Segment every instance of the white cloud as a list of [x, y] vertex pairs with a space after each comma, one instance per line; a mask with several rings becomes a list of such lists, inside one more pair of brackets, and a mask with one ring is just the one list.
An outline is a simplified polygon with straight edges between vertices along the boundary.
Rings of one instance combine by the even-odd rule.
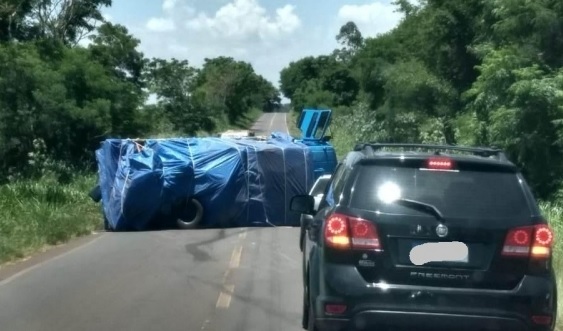
[[300, 18], [294, 13], [294, 7], [289, 5], [276, 9], [276, 15], [269, 15], [266, 10], [259, 4], [257, 0], [236, 0], [223, 6], [211, 17], [204, 13], [200, 13], [192, 19], [186, 22], [186, 27], [190, 30], [209, 34], [215, 38], [221, 38], [239, 41], [245, 41], [257, 38], [261, 40], [268, 40], [271, 38], [282, 38], [289, 35], [301, 26]]
[[259, 0], [231, 0], [213, 12], [198, 11], [187, 5], [185, 0], [164, 0], [162, 4], [162, 12], [159, 17], [153, 17], [140, 26], [131, 26], [129, 31], [141, 40], [140, 51], [151, 57], [188, 59], [193, 66], [200, 66], [205, 58], [211, 58], [219, 56], [228, 56], [251, 63], [257, 72], [273, 83], [277, 85], [280, 70], [290, 62], [311, 53], [330, 52], [330, 47], [312, 47], [313, 43], [323, 39], [324, 35], [318, 29], [302, 31], [302, 23], [293, 6], [288, 4], [268, 10], [259, 4]]
[[173, 20], [168, 18], [150, 18], [147, 23], [146, 26], [149, 30], [157, 32], [167, 32], [175, 30], [175, 24]]
[[[128, 26], [130, 32], [141, 40], [140, 50], [150, 57], [188, 59], [193, 66], [201, 66], [204, 59], [220, 56], [229, 56], [239, 60], [250, 62], [258, 73], [277, 85], [279, 78], [279, 72], [291, 62], [310, 55], [329, 54], [337, 46], [335, 38], [341, 26], [348, 21], [354, 21], [364, 36], [369, 37], [388, 31], [397, 25], [403, 14], [394, 12], [396, 7], [388, 3], [388, 0], [372, 0], [372, 4], [360, 5], [347, 4], [340, 7], [311, 9], [310, 3], [316, 3], [320, 0], [289, 0], [277, 6], [273, 6], [271, 0], [205, 0], [205, 6], [202, 0], [161, 0], [161, 12], [133, 26]], [[309, 18], [303, 21], [296, 12], [299, 8], [299, 14]]]
[[165, 12], [169, 12], [173, 10], [177, 5], [178, 4], [178, 0], [165, 0], [163, 1], [163, 5], [162, 7]]
[[341, 7], [338, 13], [338, 23], [341, 25], [349, 21], [353, 21], [358, 27], [364, 37], [373, 37], [381, 33], [384, 33], [396, 27], [402, 18], [404, 14], [396, 12], [397, 6], [379, 1], [376, 1], [370, 4], [360, 5], [345, 5]]

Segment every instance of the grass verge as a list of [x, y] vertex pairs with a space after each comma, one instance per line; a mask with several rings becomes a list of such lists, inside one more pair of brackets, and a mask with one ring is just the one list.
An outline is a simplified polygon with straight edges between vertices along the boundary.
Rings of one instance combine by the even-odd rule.
[[88, 193], [94, 185], [96, 180], [94, 175], [80, 175], [68, 184], [59, 184], [55, 180], [45, 179], [37, 181], [20, 181], [0, 186], [0, 264], [25, 257], [30, 254], [47, 246], [63, 243], [74, 237], [90, 234], [94, 230], [102, 228], [102, 221], [99, 206], [89, 198]]

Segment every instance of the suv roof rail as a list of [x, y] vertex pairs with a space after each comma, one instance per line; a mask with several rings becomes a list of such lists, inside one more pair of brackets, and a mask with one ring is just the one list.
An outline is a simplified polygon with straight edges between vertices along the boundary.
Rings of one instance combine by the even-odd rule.
[[358, 151], [362, 152], [367, 156], [373, 156], [377, 150], [385, 148], [394, 148], [417, 149], [434, 150], [435, 154], [440, 154], [440, 151], [448, 151], [446, 150], [466, 152], [475, 155], [475, 156], [488, 157], [494, 156], [501, 161], [509, 161], [502, 150], [496, 148], [476, 147], [472, 147], [452, 145], [421, 144], [407, 143], [380, 143], [372, 142], [370, 143], [360, 143], [355, 146], [354, 151]]

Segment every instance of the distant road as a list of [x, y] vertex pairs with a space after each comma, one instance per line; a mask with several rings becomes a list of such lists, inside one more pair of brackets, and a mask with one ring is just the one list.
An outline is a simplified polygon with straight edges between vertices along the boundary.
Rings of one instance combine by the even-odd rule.
[[[34, 258], [41, 263], [0, 270], [0, 331], [100, 331], [104, 330], [167, 331], [300, 331], [302, 291], [301, 278], [301, 258], [297, 242], [299, 230], [295, 228], [240, 228], [185, 231], [177, 230], [123, 233], [103, 233], [67, 246], [54, 256], [53, 252]], [[254, 128], [259, 136], [275, 131], [287, 132], [286, 113], [266, 113], [260, 118]]]
[[287, 117], [290, 114], [286, 113], [277, 112], [275, 113], [264, 113], [258, 120], [251, 129], [256, 132], [256, 135], [264, 135], [269, 136], [273, 132], [281, 132], [289, 134], [289, 131], [287, 125]]

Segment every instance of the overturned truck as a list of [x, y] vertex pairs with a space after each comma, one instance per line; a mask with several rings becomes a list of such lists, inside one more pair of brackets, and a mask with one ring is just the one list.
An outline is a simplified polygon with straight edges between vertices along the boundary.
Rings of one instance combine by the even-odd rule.
[[299, 194], [306, 194], [319, 174], [315, 173], [311, 148], [283, 134], [276, 134], [264, 141], [253, 139], [183, 138], [138, 140], [124, 139], [111, 139], [104, 141], [96, 153], [99, 171], [99, 191], [106, 229], [112, 231], [135, 231], [159, 228], [179, 227], [186, 229], [205, 227], [276, 226], [298, 226], [300, 221], [300, 215], [289, 212], [289, 203], [292, 196]]

